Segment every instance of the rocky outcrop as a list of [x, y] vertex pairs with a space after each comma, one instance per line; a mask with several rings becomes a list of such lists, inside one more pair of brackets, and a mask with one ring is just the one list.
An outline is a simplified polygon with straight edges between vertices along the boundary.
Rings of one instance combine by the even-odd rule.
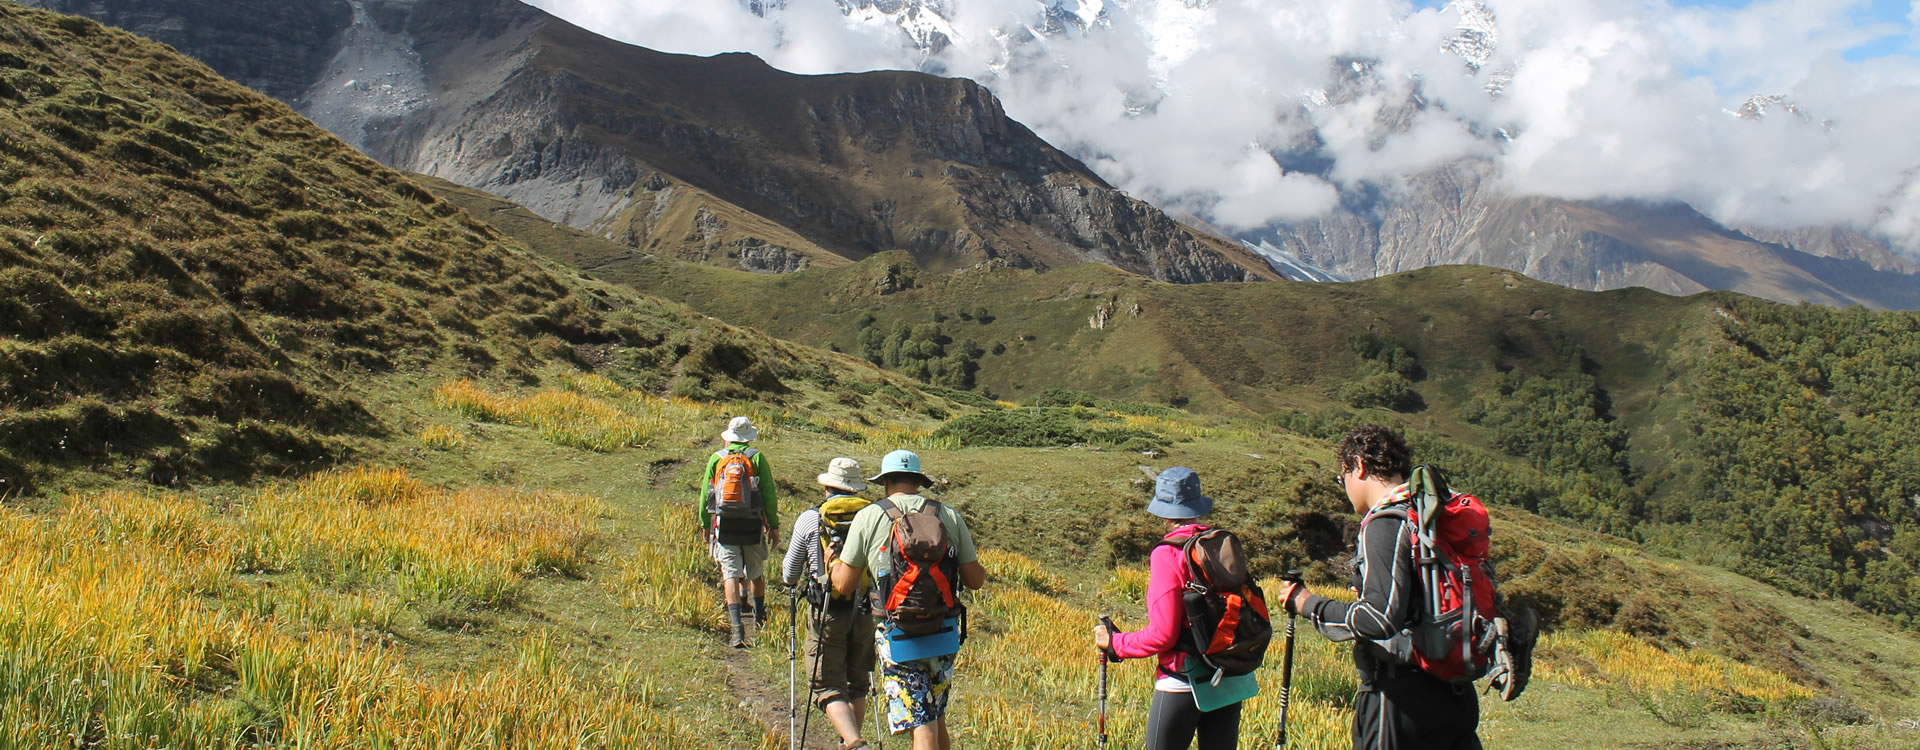
[[762, 273], [792, 273], [804, 270], [808, 267], [810, 260], [806, 255], [787, 248], [771, 244], [756, 238], [744, 238], [733, 242], [731, 254], [737, 258], [738, 265], [745, 270]]

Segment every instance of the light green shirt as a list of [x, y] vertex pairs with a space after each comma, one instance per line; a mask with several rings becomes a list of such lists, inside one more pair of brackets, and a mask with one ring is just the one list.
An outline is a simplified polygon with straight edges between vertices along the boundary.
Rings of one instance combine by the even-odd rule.
[[[851, 523], [841, 560], [846, 564], [867, 569], [873, 576], [887, 573], [888, 557], [879, 553], [880, 547], [892, 537], [893, 523], [880, 506], [876, 504], [861, 510]], [[951, 505], [941, 503], [938, 512], [957, 560], [961, 564], [978, 562], [977, 552], [969, 530], [959, 512]], [[920, 495], [899, 495], [888, 498], [904, 513], [919, 512], [927, 501]]]

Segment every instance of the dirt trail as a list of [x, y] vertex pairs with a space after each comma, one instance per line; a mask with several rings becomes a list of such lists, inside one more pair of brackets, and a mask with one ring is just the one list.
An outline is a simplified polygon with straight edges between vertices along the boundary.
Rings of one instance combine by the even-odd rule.
[[[778, 680], [772, 679], [756, 670], [752, 650], [723, 648], [728, 668], [727, 686], [740, 703], [742, 710], [767, 727], [768, 734], [784, 739], [789, 737], [787, 687], [784, 681], [784, 666]], [[814, 709], [802, 748], [829, 749], [839, 747], [839, 740], [822, 713]], [[804, 632], [802, 632], [799, 657], [795, 664], [795, 691], [796, 711], [809, 711], [808, 700]], [[786, 632], [778, 633], [777, 656], [784, 661], [787, 647]], [[796, 714], [797, 721], [808, 722], [805, 714]], [[768, 648], [757, 642], [753, 648]], [[866, 738], [871, 745], [873, 738]]]

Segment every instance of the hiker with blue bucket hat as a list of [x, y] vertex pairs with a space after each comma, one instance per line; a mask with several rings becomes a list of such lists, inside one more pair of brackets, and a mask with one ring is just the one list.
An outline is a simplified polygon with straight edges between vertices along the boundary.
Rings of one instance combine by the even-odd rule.
[[[1252, 673], [1266, 647], [1259, 627], [1239, 628], [1239, 619], [1265, 619], [1264, 603], [1249, 580], [1221, 583], [1233, 567], [1244, 580], [1246, 573], [1238, 542], [1230, 533], [1199, 522], [1213, 510], [1214, 501], [1201, 492], [1200, 478], [1191, 468], [1175, 467], [1159, 473], [1146, 512], [1164, 520], [1164, 537], [1150, 553], [1146, 627], [1132, 632], [1114, 632], [1105, 620], [1093, 628], [1093, 644], [1107, 661], [1154, 656], [1158, 665], [1146, 728], [1146, 750], [1186, 749], [1197, 739], [1200, 750], [1228, 750], [1237, 746], [1243, 701], [1258, 691]], [[1227, 604], [1235, 616], [1223, 620], [1208, 614], [1216, 599]], [[1246, 641], [1215, 652], [1212, 646], [1238, 637]], [[1210, 627], [1195, 629], [1195, 621], [1202, 621]]]
[[979, 589], [987, 579], [963, 516], [952, 507], [918, 494], [934, 483], [921, 469], [920, 456], [908, 450], [896, 450], [883, 457], [880, 472], [868, 480], [882, 486], [885, 497], [860, 511], [853, 519], [841, 555], [829, 576], [834, 590], [843, 597], [855, 595], [863, 581], [871, 580], [870, 599], [876, 619], [875, 642], [886, 697], [885, 716], [889, 733], [912, 733], [914, 750], [946, 750], [952, 744], [945, 720], [956, 658], [964, 632], [964, 608], [959, 600], [960, 588]]

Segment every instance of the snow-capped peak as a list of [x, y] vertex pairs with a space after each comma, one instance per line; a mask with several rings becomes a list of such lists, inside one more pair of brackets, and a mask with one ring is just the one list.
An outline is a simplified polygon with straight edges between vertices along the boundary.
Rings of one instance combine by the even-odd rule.
[[1783, 94], [1753, 95], [1737, 109], [1730, 112], [1736, 117], [1749, 120], [1762, 120], [1775, 110], [1797, 116], [1804, 116], [1797, 104]]
[[1455, 34], [1448, 38], [1442, 47], [1447, 51], [1461, 57], [1473, 70], [1478, 71], [1491, 60], [1499, 41], [1498, 28], [1493, 10], [1480, 0], [1452, 0], [1442, 12], [1458, 13], [1459, 19]]

